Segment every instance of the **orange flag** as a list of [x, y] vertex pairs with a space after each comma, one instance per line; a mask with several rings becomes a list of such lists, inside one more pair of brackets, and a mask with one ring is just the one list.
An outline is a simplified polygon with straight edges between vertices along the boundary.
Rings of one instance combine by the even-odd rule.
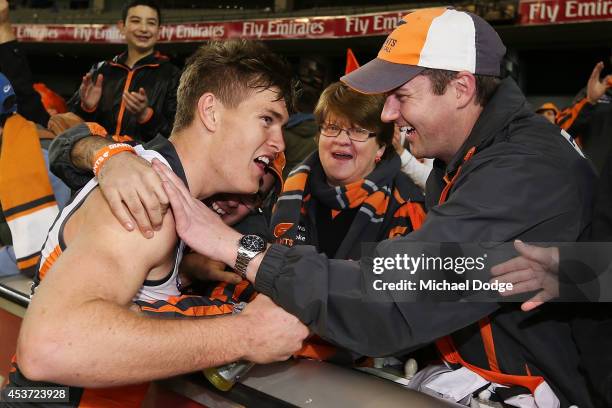
[[347, 54], [345, 71], [345, 75], [348, 74], [353, 71], [360, 67], [360, 66], [354, 54], [350, 48], [347, 49]]

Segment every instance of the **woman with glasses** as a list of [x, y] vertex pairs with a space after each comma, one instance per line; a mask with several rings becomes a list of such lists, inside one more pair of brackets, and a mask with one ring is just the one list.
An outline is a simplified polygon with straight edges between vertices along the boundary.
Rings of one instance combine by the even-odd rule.
[[418, 187], [400, 170], [401, 162], [392, 145], [393, 125], [381, 122], [380, 116], [385, 100], [384, 95], [368, 95], [357, 93], [338, 81], [323, 91], [314, 112], [320, 131], [317, 142], [319, 148], [289, 174], [272, 216], [271, 227], [276, 242], [290, 246], [304, 244], [314, 245], [330, 258], [359, 259], [362, 242], [375, 242], [392, 237], [406, 234], [421, 225], [424, 217], [423, 196]]
[[[380, 118], [385, 100], [385, 95], [367, 95], [358, 93], [337, 81], [323, 91], [314, 112], [320, 131], [317, 139], [318, 149], [290, 172], [272, 215], [271, 229], [276, 242], [288, 246], [308, 244], [316, 246], [319, 251], [334, 259], [360, 259], [362, 242], [375, 242], [409, 233], [420, 226], [425, 216], [422, 204], [424, 197], [420, 190], [406, 174], [401, 171], [401, 162], [393, 147], [393, 124], [383, 123]], [[354, 357], [317, 338], [311, 338], [297, 355], [305, 357], [348, 363]]]

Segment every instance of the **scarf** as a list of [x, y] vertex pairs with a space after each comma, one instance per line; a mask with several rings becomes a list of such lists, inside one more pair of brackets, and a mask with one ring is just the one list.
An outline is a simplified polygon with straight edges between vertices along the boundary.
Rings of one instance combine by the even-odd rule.
[[35, 124], [18, 115], [14, 115], [7, 119], [3, 130], [2, 143], [2, 150], [0, 156], [0, 199], [5, 218], [10, 229], [18, 268], [28, 276], [33, 276], [40, 257], [40, 252], [46, 238], [49, 229], [58, 213], [58, 209], [45, 164]]
[[331, 186], [327, 184], [325, 172], [322, 167], [318, 153], [315, 151], [289, 174], [272, 216], [271, 227], [275, 242], [288, 246], [305, 244], [317, 246], [318, 242], [315, 218], [315, 205], [321, 205], [330, 209], [333, 217], [345, 209], [359, 208], [351, 225], [334, 258], [339, 259], [359, 259], [361, 252], [361, 243], [379, 241], [408, 233], [420, 227], [425, 217], [422, 205], [423, 196], [418, 188], [401, 170], [401, 159], [396, 155], [380, 162], [371, 173], [362, 179], [344, 186]]

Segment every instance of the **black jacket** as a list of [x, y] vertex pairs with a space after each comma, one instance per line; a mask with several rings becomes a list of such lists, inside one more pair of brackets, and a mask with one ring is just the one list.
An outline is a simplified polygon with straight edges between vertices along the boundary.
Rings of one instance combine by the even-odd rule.
[[[607, 158], [608, 153], [612, 148], [612, 88], [608, 88], [595, 105], [591, 104], [587, 102], [581, 110], [568, 131], [574, 137], [580, 136], [583, 142], [585, 154], [592, 160], [598, 170], [603, 168]], [[586, 94], [586, 90], [582, 90], [575, 99], [582, 99]]]
[[[364, 355], [377, 356], [403, 353], [452, 333], [462, 357], [470, 363], [490, 370], [476, 322], [487, 315], [490, 319], [500, 368], [503, 373], [526, 375], [526, 364], [534, 375], [543, 376], [559, 398], [563, 408], [575, 403], [582, 408], [593, 406], [585, 381], [579, 371], [579, 350], [572, 338], [573, 327], [570, 308], [560, 304], [548, 304], [529, 313], [521, 312], [518, 304], [500, 303], [412, 303], [398, 301], [393, 294], [388, 294], [386, 301], [368, 302], [364, 282], [371, 281], [371, 272], [357, 262], [328, 259], [309, 246], [285, 247], [274, 244], [266, 254], [259, 269], [255, 284], [257, 290], [269, 296], [281, 306], [297, 316], [320, 336]], [[587, 230], [591, 217], [592, 187], [595, 177], [593, 168], [559, 132], [558, 128], [532, 113], [521, 92], [512, 80], [506, 79], [501, 85], [481, 114], [466, 142], [445, 170], [452, 176], [470, 147], [478, 148], [473, 157], [464, 165], [445, 203], [431, 207], [423, 227], [407, 236], [377, 244], [376, 256], [394, 255], [393, 242], [505, 242], [520, 238], [526, 241], [574, 241]], [[427, 197], [436, 201], [441, 194], [440, 171], [433, 171], [428, 181]]]
[[[159, 133], [166, 137], [170, 136], [176, 111], [176, 94], [181, 70], [169, 62], [168, 58], [158, 53], [154, 53], [141, 59], [130, 69], [125, 63], [127, 52], [114, 57], [112, 61], [104, 61], [94, 65], [90, 71], [93, 75], [94, 83], [98, 74], [103, 74], [103, 89], [101, 99], [93, 112], [86, 112], [82, 108], [78, 89], [68, 102], [69, 110], [80, 116], [86, 121], [99, 123], [112, 135], [127, 135], [138, 141], [145, 142], [151, 140]], [[148, 99], [149, 105], [153, 110], [153, 114], [144, 124], [139, 124], [136, 118], [127, 110], [122, 102], [122, 95], [125, 90], [137, 92], [140, 87], [145, 89]]]
[[40, 95], [33, 88], [32, 76], [27, 59], [20, 46], [17, 41], [10, 41], [5, 43], [0, 44], [0, 70], [9, 80], [14, 88], [17, 99], [17, 104], [19, 113], [28, 120], [35, 122], [46, 128], [49, 120], [49, 115], [42, 104]]

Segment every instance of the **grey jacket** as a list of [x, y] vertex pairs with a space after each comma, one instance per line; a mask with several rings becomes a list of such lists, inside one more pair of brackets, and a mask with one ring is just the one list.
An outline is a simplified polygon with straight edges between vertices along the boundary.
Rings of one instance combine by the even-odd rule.
[[[529, 313], [522, 312], [518, 304], [480, 303], [402, 302], [391, 295], [385, 301], [367, 302], [366, 284], [371, 273], [357, 262], [329, 259], [309, 246], [285, 247], [274, 244], [267, 253], [258, 271], [255, 285], [258, 290], [298, 317], [321, 337], [365, 355], [376, 356], [404, 353], [452, 333], [462, 357], [473, 364], [490, 370], [475, 323], [487, 315], [491, 322], [500, 369], [507, 374], [525, 375], [525, 365], [535, 375], [543, 376], [559, 397], [563, 406], [577, 403], [581, 408], [593, 406], [586, 384], [578, 370], [580, 362], [578, 348], [572, 339], [572, 313], [562, 304], [548, 304]], [[532, 113], [521, 92], [512, 80], [506, 78], [487, 104], [464, 145], [445, 169], [438, 163], [428, 180], [427, 197], [433, 204], [421, 229], [397, 240], [428, 242], [506, 242], [519, 238], [525, 241], [553, 242], [576, 241], [590, 225], [592, 193], [595, 174], [590, 162], [581, 156], [570, 142], [560, 135], [560, 129]], [[451, 177], [463, 165], [445, 203], [436, 206], [443, 184], [440, 177], [446, 172]], [[382, 241], [376, 248], [378, 257], [393, 254], [392, 241]], [[465, 153], [472, 147], [476, 147], [476, 154], [468, 161], [462, 164]]]

